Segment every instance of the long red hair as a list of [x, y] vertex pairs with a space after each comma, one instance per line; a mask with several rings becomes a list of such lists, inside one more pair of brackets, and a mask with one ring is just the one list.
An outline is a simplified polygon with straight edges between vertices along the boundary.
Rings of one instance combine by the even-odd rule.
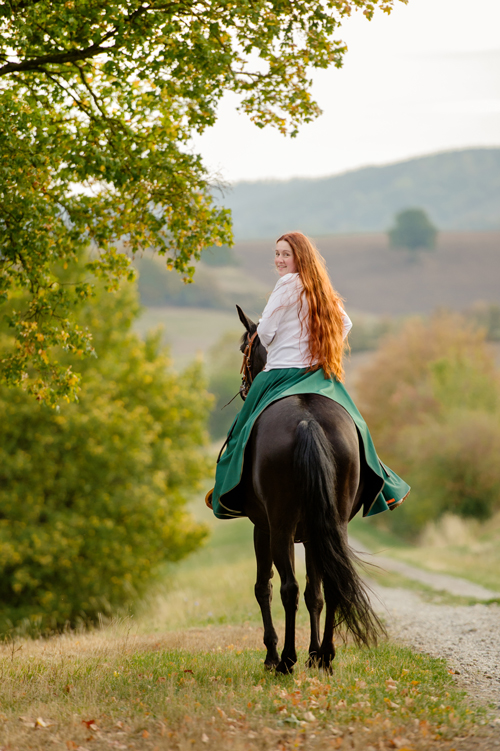
[[326, 268], [325, 261], [310, 239], [300, 232], [290, 232], [282, 235], [277, 241], [287, 241], [292, 249], [297, 269], [301, 279], [309, 310], [308, 327], [310, 342], [310, 370], [322, 367], [326, 377], [334, 376], [340, 381], [344, 380], [343, 357], [344, 353], [342, 299], [332, 286]]

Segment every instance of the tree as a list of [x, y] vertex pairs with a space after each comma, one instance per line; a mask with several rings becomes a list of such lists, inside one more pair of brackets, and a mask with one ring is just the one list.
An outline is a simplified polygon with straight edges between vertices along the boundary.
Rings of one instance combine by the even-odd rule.
[[204, 453], [205, 428], [211, 403], [198, 365], [177, 376], [154, 336], [142, 343], [129, 329], [139, 308], [131, 285], [123, 285], [116, 295], [108, 295], [99, 285], [94, 298], [86, 303], [78, 318], [79, 326], [90, 325], [100, 356], [83, 361], [84, 375], [79, 404], [63, 402], [59, 409], [33, 404], [32, 397], [20, 389], [0, 388], [0, 626], [0, 632], [23, 623], [35, 631], [59, 628], [68, 622], [94, 621], [99, 613], [109, 614], [132, 604], [141, 595], [164, 561], [177, 561], [199, 545], [207, 530], [185, 512], [185, 499], [206, 473]]
[[130, 276], [129, 257], [118, 250], [122, 241], [131, 255], [151, 246], [166, 256], [166, 264], [190, 278], [194, 270], [191, 262], [205, 247], [232, 242], [229, 213], [214, 204], [212, 181], [199, 156], [191, 152], [190, 138], [215, 123], [217, 105], [226, 90], [239, 94], [241, 109], [260, 127], [271, 125], [294, 136], [300, 123], [309, 121], [321, 111], [308, 92], [310, 69], [341, 65], [346, 46], [336, 37], [342, 19], [358, 8], [370, 19], [376, 7], [388, 13], [396, 0], [258, 0], [254, 2], [131, 0], [85, 3], [75, 0], [54, 4], [51, 0], [8, 0], [0, 6], [0, 296], [17, 302], [9, 308], [9, 322], [18, 343], [1, 362], [1, 376], [8, 384], [21, 384], [39, 399], [54, 404], [61, 395], [76, 396], [80, 380], [67, 362], [64, 366], [56, 358], [60, 348], [78, 357], [94, 352], [90, 332], [75, 326], [74, 305], [92, 294], [91, 276], [73, 287], [60, 285], [54, 263], [73, 264], [83, 245], [95, 253], [87, 268], [114, 289], [122, 276]]
[[427, 214], [424, 210], [415, 208], [402, 211], [396, 215], [394, 227], [388, 233], [391, 248], [404, 248], [414, 251], [420, 249], [431, 249], [435, 247], [435, 242], [437, 234], [437, 230], [430, 220]]

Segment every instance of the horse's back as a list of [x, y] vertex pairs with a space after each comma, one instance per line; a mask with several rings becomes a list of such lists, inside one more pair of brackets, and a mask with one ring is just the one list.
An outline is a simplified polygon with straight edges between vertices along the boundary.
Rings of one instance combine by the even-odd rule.
[[358, 434], [352, 419], [343, 407], [329, 398], [314, 394], [304, 394], [284, 398], [273, 403], [260, 415], [254, 426], [248, 448], [249, 453], [246, 471], [247, 504], [248, 514], [253, 522], [261, 526], [271, 519], [275, 511], [283, 517], [283, 509], [286, 509], [286, 524], [294, 527], [303, 523], [303, 501], [298, 490], [299, 481], [294, 460], [298, 438], [298, 426], [304, 421], [317, 423], [323, 431], [330, 448], [332, 462], [335, 466], [335, 483], [339, 502], [343, 507], [340, 512], [347, 522], [351, 515], [352, 507], [355, 502], [360, 479], [360, 455]]

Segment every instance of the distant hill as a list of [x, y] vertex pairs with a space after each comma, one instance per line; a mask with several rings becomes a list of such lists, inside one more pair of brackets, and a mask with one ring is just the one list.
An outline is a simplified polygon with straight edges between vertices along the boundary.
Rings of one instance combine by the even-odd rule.
[[369, 167], [325, 178], [276, 181], [239, 182], [224, 196], [224, 205], [232, 209], [235, 237], [240, 240], [274, 238], [283, 231], [297, 229], [314, 236], [361, 232], [386, 231], [391, 224], [395, 213], [405, 208], [416, 207], [425, 209], [440, 230], [500, 230], [500, 148], [479, 148], [446, 152], [379, 167]]

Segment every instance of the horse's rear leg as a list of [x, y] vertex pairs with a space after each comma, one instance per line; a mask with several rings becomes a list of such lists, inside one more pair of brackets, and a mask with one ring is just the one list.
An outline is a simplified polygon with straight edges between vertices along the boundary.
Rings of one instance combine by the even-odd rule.
[[319, 651], [317, 663], [318, 667], [322, 668], [328, 672], [332, 672], [332, 663], [335, 657], [335, 648], [333, 638], [336, 611], [337, 609], [335, 601], [327, 594], [326, 601], [326, 609], [325, 624], [323, 638]]
[[265, 661], [265, 667], [270, 669], [276, 667], [279, 662], [279, 656], [277, 650], [278, 637], [273, 624], [271, 611], [272, 591], [272, 585], [271, 580], [273, 573], [270, 538], [269, 534], [254, 527], [254, 544], [257, 566], [257, 575], [255, 587], [255, 595], [261, 610], [264, 629], [264, 643], [267, 649], [267, 653]]
[[307, 577], [304, 598], [310, 617], [310, 634], [309, 657], [307, 664], [308, 667], [312, 667], [318, 664], [320, 649], [320, 616], [323, 608], [324, 602], [322, 594], [322, 578], [309, 543], [305, 543], [305, 554]]
[[272, 557], [281, 579], [280, 593], [285, 612], [285, 641], [280, 661], [276, 668], [277, 672], [286, 674], [292, 672], [297, 659], [295, 644], [295, 625], [299, 594], [299, 588], [294, 569], [294, 545], [293, 534], [279, 532], [272, 533], [271, 546]]

